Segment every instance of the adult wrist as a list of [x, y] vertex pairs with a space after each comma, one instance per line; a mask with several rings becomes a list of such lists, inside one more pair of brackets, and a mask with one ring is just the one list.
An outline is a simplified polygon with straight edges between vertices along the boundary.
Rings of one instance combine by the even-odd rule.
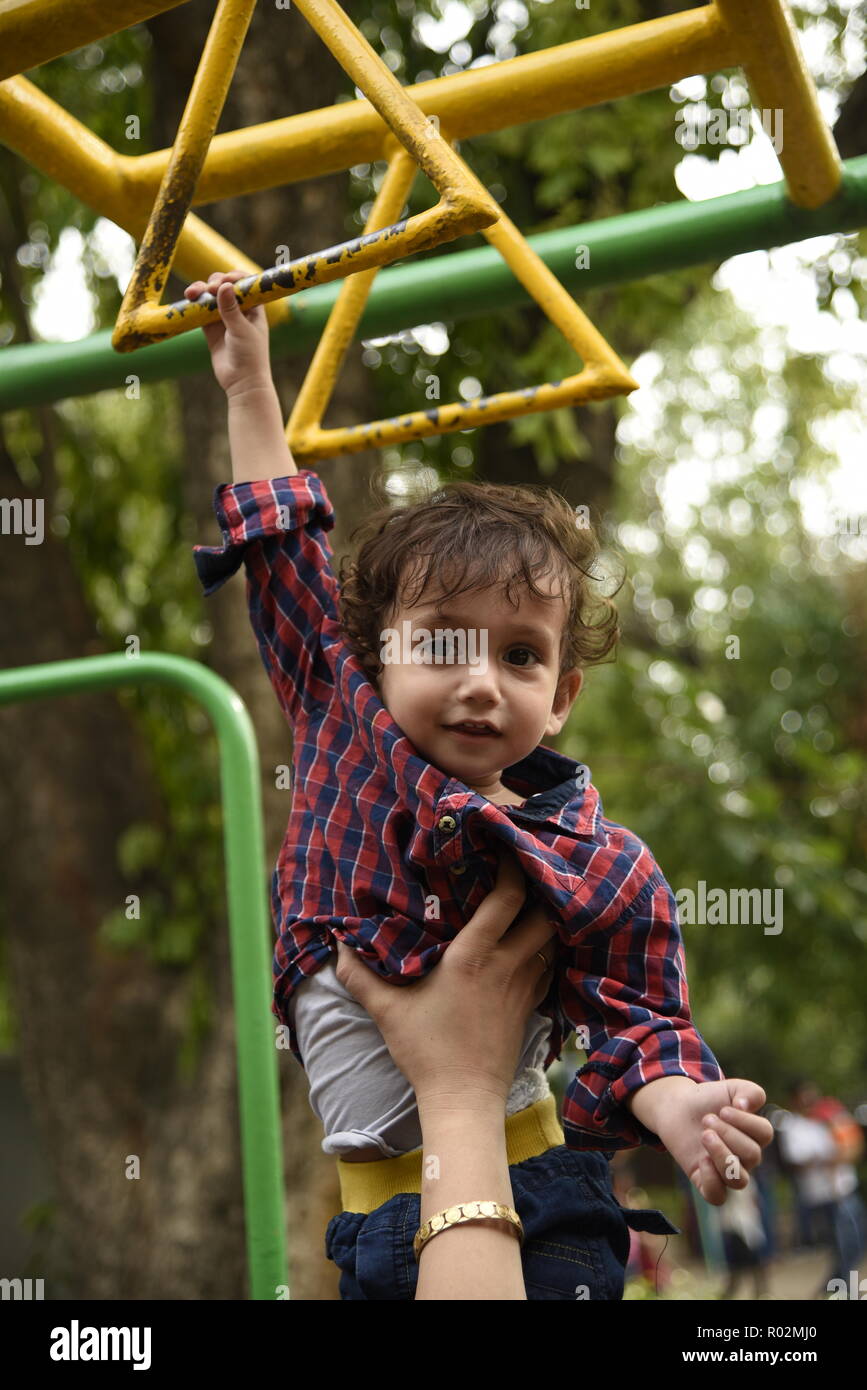
[[507, 1094], [494, 1089], [487, 1089], [476, 1084], [472, 1089], [460, 1087], [431, 1087], [416, 1093], [416, 1102], [421, 1120], [452, 1116], [464, 1121], [478, 1119], [482, 1121], [494, 1120], [501, 1124], [505, 1121]]

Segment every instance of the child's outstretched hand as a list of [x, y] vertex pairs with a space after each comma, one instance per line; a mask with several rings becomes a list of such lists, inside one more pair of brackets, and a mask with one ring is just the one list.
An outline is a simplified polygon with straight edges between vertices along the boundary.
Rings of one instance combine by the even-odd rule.
[[264, 306], [258, 305], [246, 310], [241, 309], [231, 285], [236, 281], [248, 277], [250, 273], [241, 269], [227, 272], [213, 272], [207, 282], [197, 281], [187, 286], [183, 294], [192, 301], [207, 290], [216, 296], [221, 319], [203, 326], [203, 331], [209, 348], [215, 377], [229, 397], [254, 387], [271, 384], [269, 357], [269, 330]]
[[725, 1203], [728, 1188], [744, 1189], [749, 1183], [749, 1171], [761, 1163], [762, 1149], [772, 1140], [773, 1128], [769, 1121], [756, 1113], [766, 1102], [765, 1092], [758, 1084], [748, 1080], [730, 1078], [719, 1081], [698, 1083], [674, 1094], [667, 1100], [664, 1116], [657, 1124], [657, 1131], [662, 1142], [699, 1192], [712, 1206]]

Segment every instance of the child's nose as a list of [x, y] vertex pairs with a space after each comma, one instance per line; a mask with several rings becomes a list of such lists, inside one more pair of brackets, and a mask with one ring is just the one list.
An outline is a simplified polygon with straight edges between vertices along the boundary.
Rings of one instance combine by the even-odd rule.
[[469, 664], [462, 668], [458, 684], [460, 693], [470, 698], [492, 700], [499, 700], [499, 683], [496, 669], [493, 663], [474, 666]]

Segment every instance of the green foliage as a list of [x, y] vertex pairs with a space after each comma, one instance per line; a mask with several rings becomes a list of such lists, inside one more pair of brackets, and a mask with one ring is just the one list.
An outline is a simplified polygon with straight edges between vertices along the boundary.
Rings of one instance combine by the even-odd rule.
[[[136, 155], [151, 149], [151, 91], [147, 80], [150, 60], [150, 35], [144, 25], [136, 25], [27, 72], [27, 79], [77, 120], [120, 153]], [[31, 195], [34, 214], [45, 229], [47, 245], [53, 249], [58, 233], [66, 227], [76, 227], [84, 236], [91, 232], [101, 215], [77, 199], [59, 183], [47, 180], [37, 173]], [[106, 289], [107, 269], [95, 266], [91, 287], [100, 295]], [[109, 298], [117, 291], [115, 285], [108, 289]], [[138, 122], [137, 130], [130, 120], [131, 116]]]
[[[176, 442], [183, 437], [176, 386], [164, 384], [147, 388], [139, 401], [114, 392], [66, 402], [58, 409], [66, 429], [56, 457], [60, 485], [54, 529], [66, 533], [107, 650], [125, 650], [130, 638], [137, 638], [141, 650], [167, 650], [200, 661], [212, 634], [203, 614], [191, 553], [191, 538], [182, 500], [182, 465]], [[143, 948], [153, 961], [182, 967], [195, 959], [210, 925], [222, 918], [223, 881], [217, 750], [206, 714], [190, 699], [157, 686], [119, 693], [119, 697], [141, 725], [145, 745], [151, 749], [165, 810], [161, 824], [133, 823], [119, 839], [117, 853], [127, 892], [140, 898], [141, 918], [127, 918], [125, 908], [116, 909], [102, 924], [101, 939], [116, 950]]]
[[[626, 636], [617, 661], [592, 672], [571, 719], [564, 747], [590, 764], [608, 815], [631, 826], [649, 842], [673, 888], [782, 889], [784, 916], [780, 934], [765, 934], [761, 925], [683, 925], [693, 1006], [700, 1026], [732, 1075], [753, 1075], [756, 1039], [771, 1040], [761, 1084], [783, 1086], [788, 1068], [814, 1065], [826, 1087], [857, 1088], [867, 1058], [856, 963], [867, 939], [867, 876], [863, 871], [867, 759], [860, 717], [865, 681], [865, 568], [840, 536], [822, 537], [806, 530], [799, 500], [805, 474], [820, 478], [833, 460], [814, 440], [810, 421], [834, 396], [818, 354], [786, 358], [777, 371], [762, 363], [768, 344], [723, 295], [710, 291], [694, 303], [676, 336], [655, 343], [661, 379], [653, 385], [664, 401], [658, 419], [621, 430], [616, 508], [619, 547], [627, 553], [632, 592], [623, 596]], [[706, 468], [706, 496], [675, 523], [669, 510], [677, 470], [699, 467], [695, 441], [717, 446]], [[854, 390], [838, 402], [841, 410], [858, 408]], [[777, 409], [775, 434], [769, 433], [768, 402]]]

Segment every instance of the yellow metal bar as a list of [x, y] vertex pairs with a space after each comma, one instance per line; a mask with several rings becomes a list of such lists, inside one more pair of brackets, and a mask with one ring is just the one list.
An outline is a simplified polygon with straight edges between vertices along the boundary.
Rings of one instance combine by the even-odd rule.
[[[446, 124], [456, 139], [580, 108], [667, 83], [712, 66], [715, 52], [731, 42], [711, 7], [656, 20], [406, 89], [406, 95], [424, 111]], [[172, 153], [171, 149], [135, 156], [115, 151], [22, 76], [0, 83], [0, 140], [141, 242]], [[392, 132], [367, 100], [358, 100], [214, 136], [191, 205], [208, 203], [341, 170], [382, 157]], [[206, 278], [214, 266], [233, 266], [261, 273], [261, 267], [193, 215], [188, 215], [177, 247], [177, 270], [188, 279]], [[277, 301], [266, 305], [271, 326], [292, 314], [290, 301]], [[79, 168], [76, 150], [81, 149], [84, 168]]]
[[[636, 389], [621, 362], [427, 116], [448, 127], [451, 141], [651, 89], [712, 68], [744, 66], [754, 98], [763, 109], [783, 110], [786, 136], [780, 156], [793, 202], [816, 208], [836, 193], [843, 175], [839, 155], [821, 114], [785, 0], [727, 0], [404, 90], [334, 0], [294, 0], [296, 6], [368, 99], [218, 136], [213, 136], [256, 0], [220, 0], [173, 150], [135, 158], [114, 152], [20, 77], [0, 84], [0, 138], [142, 239], [139, 256], [112, 341], [121, 352], [214, 320], [213, 297], [163, 306], [158, 303], [176, 256], [179, 269], [199, 279], [221, 263], [251, 270], [234, 288], [242, 304], [266, 303], [271, 324], [290, 313], [287, 299], [309, 285], [346, 280], [286, 431], [296, 455], [309, 458], [461, 428]], [[320, 420], [377, 268], [473, 230], [481, 230], [584, 361], [584, 371], [565, 380], [338, 431], [322, 431]], [[188, 212], [192, 206], [383, 158], [389, 160], [389, 173], [363, 236], [265, 272]], [[0, 38], [19, 61], [34, 57], [41, 23], [54, 22], [59, 53], [175, 5], [137, 0], [40, 1], [0, 0]], [[404, 222], [399, 218], [417, 164], [441, 194], [437, 206]]]
[[637, 388], [637, 383], [627, 389], [595, 369], [587, 368], [581, 373], [557, 383], [529, 387], [447, 405], [371, 422], [367, 424], [314, 432], [290, 441], [296, 458], [310, 460], [355, 452], [492, 424], [526, 414], [543, 412], [590, 401], [604, 400]]
[[[729, 40], [710, 8], [643, 24], [407, 89], [407, 94], [438, 120], [447, 115], [455, 138], [596, 103], [633, 90], [649, 90], [660, 81], [674, 81], [710, 64], [721, 40]], [[172, 150], [134, 156], [114, 151], [33, 84], [18, 76], [0, 84], [0, 136], [5, 144], [142, 242]], [[381, 158], [392, 135], [387, 125], [365, 99], [214, 136], [191, 203], [206, 203], [350, 167], [355, 163]], [[189, 279], [206, 278], [214, 266], [233, 266], [261, 276], [262, 267], [194, 215], [188, 214], [177, 246], [176, 271]], [[271, 327], [292, 316], [292, 300], [278, 299], [265, 305]]]
[[[403, 89], [407, 97], [426, 115], [434, 115], [456, 141], [670, 85], [689, 75], [737, 65], [737, 43], [722, 25], [712, 5], [701, 9], [658, 19]], [[367, 100], [356, 100], [214, 136], [193, 200], [195, 206], [332, 173], [383, 158], [390, 134], [387, 124]], [[172, 151], [163, 149], [128, 160], [130, 179], [135, 181], [135, 195], [151, 208]]]
[[[555, 408], [604, 399], [636, 390], [638, 383], [501, 209], [498, 221], [482, 233], [498, 249], [521, 282], [585, 363], [585, 370], [562, 381], [502, 393], [468, 402], [453, 402], [396, 418], [325, 431], [320, 426], [341, 366], [370, 291], [377, 270], [354, 275], [345, 282], [315, 353], [286, 428], [287, 441], [295, 457], [304, 461], [461, 430]], [[372, 231], [393, 219], [405, 200], [414, 172], [409, 156], [399, 149], [394, 154], [366, 227]]]
[[739, 51], [739, 60], [749, 83], [754, 107], [770, 112], [783, 111], [782, 147], [778, 153], [792, 203], [813, 210], [828, 201], [838, 192], [842, 179], [842, 164], [833, 136], [822, 116], [814, 84], [804, 59], [790, 12], [784, 0], [715, 0], [720, 15]]
[[[406, 93], [426, 114], [436, 116], [456, 139], [592, 105], [675, 82], [693, 73], [737, 64], [738, 40], [711, 6], [636, 25], [406, 89]], [[140, 241], [171, 156], [170, 149], [137, 156], [116, 152], [22, 77], [0, 83], [0, 140]], [[214, 136], [191, 203], [209, 203], [381, 158], [390, 134], [387, 125], [365, 99]], [[262, 273], [246, 254], [189, 214], [177, 247], [177, 269], [185, 278], [205, 278], [215, 266], [234, 266]], [[291, 302], [278, 300], [266, 306], [271, 326], [291, 315]], [[125, 0], [118, 12], [126, 23], [132, 0]], [[79, 171], [78, 150], [93, 168]], [[102, 188], [97, 167], [103, 172], [108, 187]]]
[[623, 364], [540, 257], [534, 252], [518, 229], [502, 211], [499, 223], [483, 232], [491, 244], [498, 250], [519, 280], [584, 361], [611, 379], [617, 378], [624, 390], [637, 390], [637, 383], [628, 374]]
[[[139, 198], [136, 184], [129, 179], [136, 158], [120, 155], [28, 80], [18, 76], [0, 84], [0, 140], [68, 190], [83, 203], [104, 215], [141, 242], [147, 228], [151, 208]], [[177, 271], [191, 280], [207, 277], [216, 266], [230, 266], [261, 274], [261, 268], [248, 255], [202, 221], [197, 215], [189, 214], [178, 244]], [[292, 317], [292, 303], [300, 303], [301, 297], [294, 301], [278, 301], [265, 309], [272, 328]]]
[[121, 160], [112, 148], [26, 78], [14, 77], [0, 83], [0, 139], [7, 148], [15, 151], [51, 179], [69, 190], [83, 203], [124, 225], [128, 187]]
[[0, 0], [0, 79], [26, 71], [105, 36], [115, 33], [155, 15], [177, 7], [187, 0]]
[[467, 169], [421, 111], [335, 0], [295, 0], [295, 4], [355, 84], [360, 89], [402, 146], [409, 151], [416, 163], [437, 189], [456, 204], [464, 201], [486, 215], [481, 225], [489, 225], [497, 216], [498, 206], [484, 187], [477, 183], [471, 191], [465, 184]]
[[[354, 330], [362, 314], [379, 267], [377, 267], [346, 277], [319, 340], [302, 384], [297, 394], [286, 432], [290, 448], [300, 457], [314, 457], [308, 447], [317, 433], [347, 351], [353, 339]], [[366, 232], [377, 230], [395, 221], [405, 203], [418, 169], [405, 150], [400, 149], [394, 153], [365, 227]]]
[[[498, 217], [499, 206], [478, 181], [469, 179], [467, 168], [407, 96], [401, 86], [333, 0], [296, 0], [296, 5], [442, 195], [434, 208], [371, 234], [244, 279], [236, 284], [236, 296], [249, 308], [358, 271], [382, 265], [488, 226]], [[161, 307], [158, 301], [173, 261], [177, 242], [235, 68], [255, 0], [220, 0], [171, 156], [112, 338], [113, 347], [123, 353], [212, 321], [217, 309], [212, 295]]]
[[[457, 140], [670, 85], [686, 76], [738, 65], [741, 42], [723, 23], [714, 4], [647, 22], [404, 89], [407, 95], [426, 115], [436, 115]], [[389, 128], [366, 100], [358, 100], [214, 136], [192, 201], [195, 206], [338, 171], [382, 157]], [[126, 194], [139, 216], [149, 214], [171, 157], [171, 149], [134, 156], [110, 152], [124, 173]], [[5, 129], [5, 116], [0, 127], [2, 141], [55, 178], [55, 174], [30, 147], [31, 126]], [[760, 14], [751, 0], [738, 0], [749, 15]], [[184, 272], [198, 278], [207, 267], [195, 266]], [[23, 78], [11, 90], [20, 101]], [[124, 227], [126, 220], [100, 208]], [[124, 16], [133, 0], [123, 0]]]
[[158, 303], [167, 280], [194, 189], [225, 100], [257, 0], [219, 0], [179, 127], [178, 134], [149, 223], [141, 243], [134, 271], [126, 290], [112, 341], [116, 349], [126, 351], [154, 340], [155, 335], [142, 328], [140, 320], [149, 307]]

